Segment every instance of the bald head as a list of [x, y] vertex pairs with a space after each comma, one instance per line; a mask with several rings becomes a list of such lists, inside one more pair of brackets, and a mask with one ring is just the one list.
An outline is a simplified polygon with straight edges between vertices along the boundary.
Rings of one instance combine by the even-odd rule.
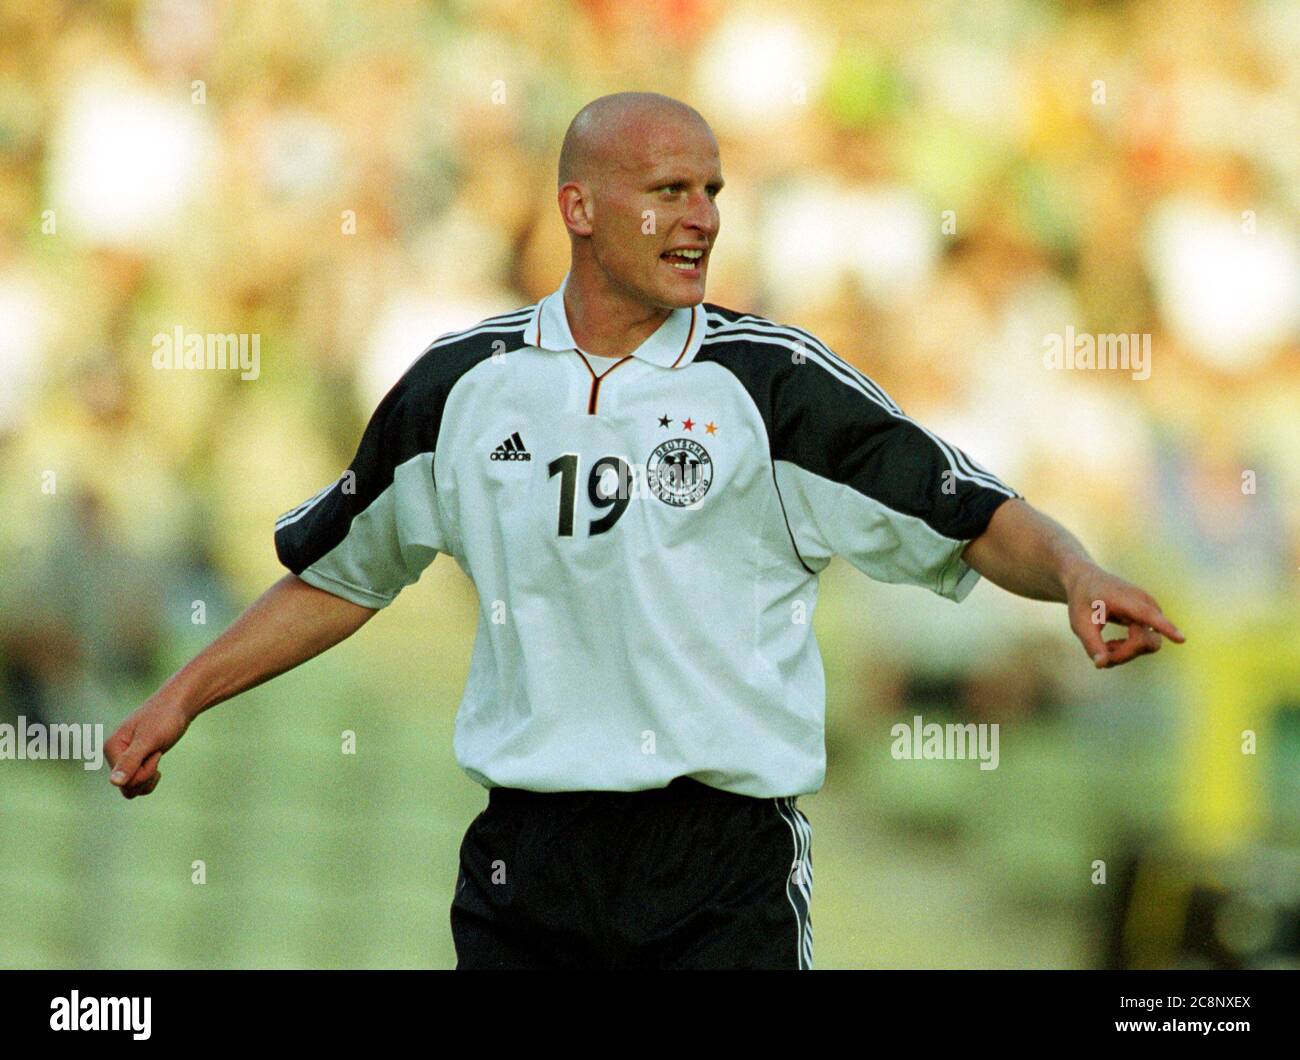
[[571, 181], [595, 182], [625, 161], [630, 148], [644, 145], [667, 125], [692, 124], [712, 134], [703, 117], [687, 104], [660, 94], [647, 92], [623, 92], [600, 97], [584, 106], [569, 125], [561, 149], [558, 170], [558, 183], [562, 185]]
[[661, 94], [632, 92], [601, 97], [588, 104], [575, 116], [565, 136], [558, 167], [557, 205], [569, 235], [572, 254], [566, 304], [602, 305], [598, 315], [603, 320], [619, 306], [639, 321], [662, 319], [662, 310], [695, 305], [703, 300], [709, 253], [721, 223], [716, 198], [723, 185], [718, 143], [707, 123], [694, 108]]

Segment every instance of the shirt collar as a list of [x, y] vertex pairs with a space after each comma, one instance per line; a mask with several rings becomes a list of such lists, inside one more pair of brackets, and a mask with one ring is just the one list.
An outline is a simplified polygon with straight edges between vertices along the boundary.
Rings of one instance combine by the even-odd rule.
[[[704, 338], [706, 314], [702, 303], [694, 306], [673, 309], [663, 323], [632, 352], [632, 356], [666, 368], [681, 367], [689, 364], [698, 351]], [[567, 273], [560, 287], [538, 303], [526, 332], [526, 339], [532, 345], [544, 350], [565, 351], [578, 349], [569, 326], [563, 298], [569, 277]]]

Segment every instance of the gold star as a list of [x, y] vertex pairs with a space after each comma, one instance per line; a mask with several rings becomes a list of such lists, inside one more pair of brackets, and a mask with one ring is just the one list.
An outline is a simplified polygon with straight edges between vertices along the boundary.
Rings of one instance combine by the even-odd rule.
[[716, 425], [710, 422], [706, 426], [706, 432], [708, 435], [712, 435], [716, 433]]

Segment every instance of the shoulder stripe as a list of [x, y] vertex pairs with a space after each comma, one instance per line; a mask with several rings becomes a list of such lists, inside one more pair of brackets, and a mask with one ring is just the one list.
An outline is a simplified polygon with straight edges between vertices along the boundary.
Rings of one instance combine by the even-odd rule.
[[471, 327], [439, 336], [410, 363], [371, 415], [349, 468], [355, 475], [354, 490], [342, 493], [342, 476], [304, 503], [281, 516], [276, 523], [276, 548], [282, 562], [298, 574], [348, 538], [354, 518], [366, 512], [394, 482], [397, 469], [424, 452], [433, 455], [448, 394], [466, 374], [491, 356], [498, 336], [513, 336], [506, 344], [516, 349], [526, 345], [523, 332], [535, 308], [525, 307], [484, 319]]
[[[481, 335], [521, 333], [531, 316], [534, 306], [529, 306], [486, 318], [469, 328], [439, 336], [414, 358], [407, 370], [411, 370], [418, 361], [432, 351]], [[277, 530], [290, 526], [304, 517], [331, 492], [340, 480], [335, 480], [312, 497], [280, 516], [274, 525]]]
[[335, 480], [321, 490], [317, 494], [285, 513], [277, 519], [275, 526], [277, 530], [294, 522], [301, 518], [335, 486], [339, 480]]
[[764, 318], [749, 314], [745, 314], [718, 331], [734, 330], [749, 326], [761, 326], [775, 333], [790, 333], [797, 341], [801, 340], [813, 346], [824, 354], [844, 367], [875, 395], [880, 403], [896, 412], [901, 413], [901, 409], [875, 381], [871, 379], [850, 363], [837, 355], [827, 346], [812, 334], [803, 329], [793, 325], [777, 324]]
[[433, 349], [448, 345], [481, 334], [505, 334], [518, 331], [522, 333], [532, 313], [532, 307], [525, 308], [485, 319], [472, 327], [460, 331], [448, 333], [437, 338], [425, 349], [426, 353]]
[[1014, 498], [1019, 495], [991, 473], [975, 465], [962, 451], [951, 446], [919, 423], [909, 417], [871, 380], [800, 329], [788, 328], [751, 316], [711, 331], [703, 345], [717, 345], [739, 339], [784, 347], [794, 352], [802, 352], [804, 356], [857, 390], [891, 416], [914, 426], [930, 439], [943, 454], [946, 462], [956, 478], [989, 488]]

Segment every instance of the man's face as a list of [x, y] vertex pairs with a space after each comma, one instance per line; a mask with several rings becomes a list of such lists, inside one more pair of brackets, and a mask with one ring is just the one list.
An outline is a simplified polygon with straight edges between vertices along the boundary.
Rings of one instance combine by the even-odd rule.
[[674, 119], [647, 122], [613, 152], [598, 181], [594, 183], [591, 247], [594, 259], [612, 287], [656, 308], [691, 307], [704, 299], [710, 252], [718, 234], [720, 218], [715, 199], [723, 184], [717, 143], [708, 127], [697, 121]]

